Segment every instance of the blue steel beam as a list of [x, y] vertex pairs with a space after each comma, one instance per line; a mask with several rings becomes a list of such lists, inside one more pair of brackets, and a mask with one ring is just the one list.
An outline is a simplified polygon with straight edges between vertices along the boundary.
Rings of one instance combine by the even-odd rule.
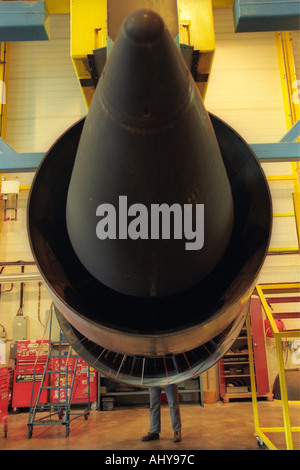
[[20, 173], [25, 172], [35, 172], [39, 166], [45, 154], [43, 153], [4, 153], [0, 155], [0, 173], [11, 173], [16, 172]]
[[251, 147], [258, 159], [262, 162], [300, 162], [300, 142], [281, 142], [279, 143], [253, 144], [252, 143]]
[[[295, 142], [300, 136], [300, 120], [298, 120], [290, 130], [284, 136], [279, 143], [270, 143], [254, 144], [250, 145], [256, 156], [262, 163], [267, 162], [300, 162], [300, 142]], [[32, 172], [36, 171], [45, 155], [44, 153], [18, 153], [11, 147], [0, 136], [0, 173], [25, 172]]]
[[280, 141], [281, 142], [293, 142], [299, 138], [300, 136], [300, 118], [289, 130], [285, 135]]
[[[292, 143], [286, 143], [254, 144], [250, 145], [256, 156], [261, 163], [276, 162], [300, 162], [300, 143], [296, 142]], [[0, 150], [0, 173], [27, 172], [35, 172], [38, 168], [45, 154], [43, 153], [31, 153], [1, 152]]]
[[47, 7], [44, 0], [34, 1], [35, 2], [23, 1], [0, 1], [0, 42], [26, 41], [49, 40], [49, 26], [50, 18]]
[[19, 153], [15, 152], [13, 148], [6, 142], [0, 137], [0, 173], [25, 172], [32, 172], [36, 171], [40, 164], [45, 154], [43, 153]]
[[300, 23], [300, 13], [299, 0], [235, 0], [233, 12], [235, 32], [247, 32], [270, 31], [285, 31], [298, 30]]

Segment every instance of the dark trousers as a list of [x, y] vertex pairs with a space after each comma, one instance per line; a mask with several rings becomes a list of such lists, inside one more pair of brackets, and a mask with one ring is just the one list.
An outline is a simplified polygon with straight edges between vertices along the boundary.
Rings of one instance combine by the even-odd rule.
[[[161, 390], [163, 390], [159, 387], [150, 387], [150, 433], [160, 433], [161, 429], [161, 402], [160, 404]], [[165, 391], [167, 398], [170, 411], [171, 421], [174, 432], [181, 430], [181, 419], [180, 414], [178, 392], [178, 388], [176, 384], [172, 384], [165, 387]]]

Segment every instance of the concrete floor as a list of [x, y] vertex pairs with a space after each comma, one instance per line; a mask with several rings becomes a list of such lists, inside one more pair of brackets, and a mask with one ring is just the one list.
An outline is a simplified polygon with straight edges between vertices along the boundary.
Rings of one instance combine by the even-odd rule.
[[[139, 408], [117, 408], [112, 411], [92, 411], [86, 421], [82, 415], [71, 423], [69, 436], [65, 438], [65, 427], [60, 424], [56, 425], [33, 426], [33, 434], [31, 438], [27, 437], [28, 412], [21, 412], [17, 414], [8, 414], [8, 433], [6, 439], [2, 431], [3, 424], [0, 423], [0, 450], [128, 450], [141, 450], [154, 451], [175, 450], [185, 452], [189, 450], [259, 450], [254, 435], [253, 411], [251, 402], [231, 402], [225, 404], [218, 402], [214, 404], [206, 404], [203, 408], [198, 405], [185, 404], [181, 405], [182, 429], [183, 440], [179, 443], [172, 443], [173, 432], [171, 428], [169, 411], [167, 405], [162, 406], [162, 429], [160, 441], [141, 442], [140, 437], [148, 432], [149, 422], [149, 411], [147, 407]], [[262, 401], [258, 403], [260, 427], [283, 426], [281, 403]], [[300, 404], [290, 404], [291, 425], [300, 426]], [[268, 435], [278, 449], [286, 449], [284, 433], [273, 433]], [[300, 433], [293, 433], [294, 449], [300, 450]]]

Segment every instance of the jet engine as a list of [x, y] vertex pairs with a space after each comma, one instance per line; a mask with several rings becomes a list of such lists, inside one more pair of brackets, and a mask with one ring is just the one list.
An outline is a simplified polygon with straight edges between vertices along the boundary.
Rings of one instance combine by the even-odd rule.
[[88, 114], [64, 133], [49, 150], [35, 175], [28, 206], [28, 230], [31, 247], [37, 266], [50, 293], [61, 329], [74, 350], [89, 364], [106, 376], [134, 386], [150, 386], [181, 382], [200, 374], [220, 360], [238, 336], [248, 314], [250, 298], [268, 249], [271, 227], [271, 202], [267, 183], [259, 163], [249, 146], [233, 129], [217, 117], [207, 112], [188, 68], [160, 15], [152, 10], [142, 9], [130, 13], [125, 19], [100, 77]]

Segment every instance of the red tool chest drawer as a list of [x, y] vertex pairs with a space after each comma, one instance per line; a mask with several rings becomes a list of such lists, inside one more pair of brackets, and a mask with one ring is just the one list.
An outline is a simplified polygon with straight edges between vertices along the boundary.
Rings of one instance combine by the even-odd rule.
[[[35, 399], [39, 390], [48, 355], [49, 347], [48, 341], [34, 340], [17, 341], [17, 351], [16, 368], [14, 372], [14, 377], [12, 401], [12, 408], [25, 407], [29, 407], [31, 404], [34, 370], [35, 370], [35, 375], [33, 399]], [[39, 403], [47, 403], [48, 399], [47, 390], [42, 390]], [[47, 374], [43, 385], [47, 385], [48, 379], [48, 374]]]
[[7, 432], [7, 427], [8, 405], [8, 368], [6, 367], [0, 367], [0, 423], [4, 422], [4, 434], [6, 438]]

